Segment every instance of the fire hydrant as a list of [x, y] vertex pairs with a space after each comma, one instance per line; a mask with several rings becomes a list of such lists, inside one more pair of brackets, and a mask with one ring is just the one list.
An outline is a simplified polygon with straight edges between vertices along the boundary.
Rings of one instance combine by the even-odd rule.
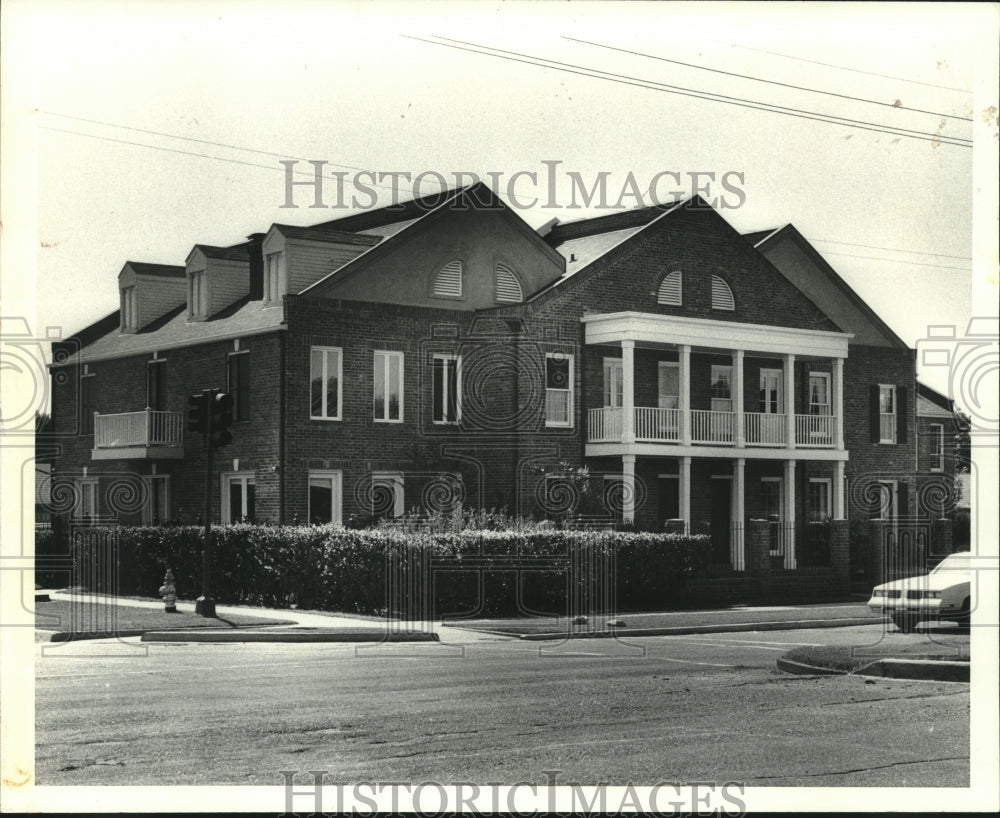
[[164, 579], [164, 583], [159, 589], [159, 593], [164, 600], [165, 612], [170, 613], [177, 613], [176, 602], [176, 596], [175, 579], [170, 569], [167, 569]]

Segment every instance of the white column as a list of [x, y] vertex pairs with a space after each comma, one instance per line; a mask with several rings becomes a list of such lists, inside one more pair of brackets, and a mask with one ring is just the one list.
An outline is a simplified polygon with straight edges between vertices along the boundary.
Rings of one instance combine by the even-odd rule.
[[744, 390], [743, 377], [743, 366], [744, 354], [743, 350], [733, 350], [732, 355], [733, 379], [733, 404], [735, 415], [734, 437], [736, 446], [745, 447], [744, 410], [743, 394]]
[[681, 417], [681, 444], [685, 446], [691, 446], [690, 388], [690, 357], [691, 349], [690, 345], [682, 345], [680, 349], [679, 406]]
[[839, 520], [845, 519], [845, 493], [846, 489], [845, 482], [845, 465], [844, 461], [836, 461], [835, 468], [835, 472], [832, 489], [833, 493], [833, 515], [834, 519]]
[[844, 408], [843, 369], [844, 363], [843, 358], [838, 357], [833, 360], [833, 394], [831, 398], [832, 411], [835, 415], [835, 445], [838, 450], [844, 450]]
[[685, 521], [685, 530], [688, 534], [692, 530], [691, 523], [691, 505], [690, 500], [691, 478], [691, 466], [692, 458], [689, 456], [684, 456], [680, 459], [679, 482], [679, 511], [680, 517]]
[[741, 571], [745, 570], [745, 533], [744, 529], [745, 521], [745, 458], [737, 458], [734, 465], [734, 479], [733, 483], [734, 509], [733, 517], [734, 525], [734, 533], [731, 544], [732, 551], [731, 562], [734, 570]]
[[784, 359], [784, 379], [785, 399], [787, 448], [795, 448], [795, 404], [794, 397], [795, 393], [794, 372], [795, 354], [785, 354]]
[[635, 499], [636, 495], [635, 478], [635, 469], [636, 455], [622, 455], [623, 467], [623, 519], [626, 521], [634, 521], [635, 517]]
[[622, 404], [623, 418], [623, 443], [635, 443], [634, 383], [634, 340], [623, 340], [621, 344], [622, 348], [622, 366], [623, 388]]
[[784, 564], [786, 568], [796, 568], [795, 543], [795, 527], [796, 523], [795, 502], [795, 491], [796, 461], [790, 459], [785, 461], [784, 469], [785, 517], [783, 524], [786, 530], [787, 537], [785, 547]]

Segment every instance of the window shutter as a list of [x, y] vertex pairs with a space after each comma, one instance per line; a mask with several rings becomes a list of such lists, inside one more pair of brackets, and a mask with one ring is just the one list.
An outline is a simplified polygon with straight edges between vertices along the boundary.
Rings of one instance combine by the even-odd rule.
[[903, 482], [897, 482], [897, 519], [906, 519], [909, 515], [909, 510], [908, 503], [909, 499], [908, 484]]
[[734, 297], [730, 287], [720, 276], [713, 275], [711, 280], [712, 308], [714, 309], [731, 311], [735, 309]]
[[903, 386], [896, 386], [896, 407], [897, 443], [907, 443], [907, 389]]
[[880, 439], [880, 407], [879, 400], [880, 392], [878, 384], [872, 384], [869, 389], [870, 427], [870, 443], [878, 443]]
[[682, 304], [682, 271], [673, 271], [665, 276], [658, 290], [657, 303], [663, 305], [669, 305], [678, 306]]
[[441, 268], [435, 278], [431, 294], [441, 297], [462, 297], [462, 278], [463, 266], [461, 260], [453, 260]]
[[496, 281], [496, 295], [497, 301], [506, 302], [519, 302], [523, 300], [523, 295], [521, 286], [515, 274], [508, 268], [501, 264], [497, 264], [495, 269]]

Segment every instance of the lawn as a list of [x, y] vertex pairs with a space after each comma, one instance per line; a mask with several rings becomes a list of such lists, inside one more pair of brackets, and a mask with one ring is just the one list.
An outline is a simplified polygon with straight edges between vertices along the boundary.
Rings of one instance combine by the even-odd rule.
[[861, 648], [854, 646], [819, 646], [801, 647], [784, 654], [784, 659], [812, 666], [848, 673], [854, 673], [879, 660], [888, 658], [958, 661], [970, 661], [969, 642], [942, 644], [909, 635], [906, 640], [887, 638], [882, 643]]

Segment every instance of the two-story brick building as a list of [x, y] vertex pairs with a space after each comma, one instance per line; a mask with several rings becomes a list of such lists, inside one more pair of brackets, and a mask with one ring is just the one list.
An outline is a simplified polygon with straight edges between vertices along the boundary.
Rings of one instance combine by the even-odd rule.
[[[715, 561], [738, 571], [745, 567], [745, 522], [753, 517], [777, 520], [774, 552], [787, 569], [818, 558], [809, 552], [809, 523], [881, 515], [887, 522], [915, 512], [917, 461], [915, 355], [792, 227], [743, 237], [701, 198], [533, 229], [482, 184], [303, 228], [277, 224], [229, 248], [195, 245], [182, 267], [128, 262], [119, 275], [122, 309], [53, 349], [53, 419], [64, 446], [57, 468], [62, 512], [148, 522], [198, 519], [206, 486], [202, 438], [184, 431], [188, 396], [215, 386], [235, 396], [234, 443], [219, 451], [210, 484], [216, 521], [342, 522], [464, 504], [535, 517], [587, 512], [661, 530], [665, 524], [712, 532]], [[585, 484], [567, 465], [591, 472]]]

